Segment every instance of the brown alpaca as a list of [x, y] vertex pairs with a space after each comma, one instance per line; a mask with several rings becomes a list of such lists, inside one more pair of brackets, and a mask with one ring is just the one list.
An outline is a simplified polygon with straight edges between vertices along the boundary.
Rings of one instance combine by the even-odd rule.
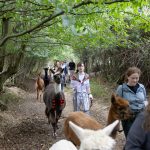
[[36, 89], [37, 93], [37, 100], [41, 101], [41, 97], [44, 90], [44, 81], [41, 77], [40, 75], [42, 74], [39, 74], [35, 84]]
[[95, 120], [95, 119], [88, 115], [82, 112], [78, 111], [76, 112], [71, 112], [67, 118], [66, 119], [64, 125], [64, 129], [65, 137], [76, 145], [78, 145], [79, 147], [80, 143], [80, 142], [76, 135], [69, 126], [69, 121], [71, 121], [77, 125], [83, 128], [95, 130], [102, 128], [102, 125]]
[[[66, 119], [64, 125], [64, 129], [65, 137], [76, 145], [80, 146], [80, 142], [79, 140], [72, 130], [70, 129], [69, 125], [69, 121], [71, 121], [79, 126], [83, 128], [95, 130], [102, 128], [103, 128], [103, 126], [93, 118], [82, 112], [72, 112]], [[108, 118], [107, 125], [108, 125], [115, 121], [116, 120], [123, 120], [131, 117], [131, 113], [129, 108], [129, 104], [128, 101], [120, 97], [115, 95], [116, 94], [112, 94], [111, 101], [111, 106], [108, 114]], [[110, 136], [114, 138], [116, 138], [117, 131], [119, 131], [119, 125], [117, 125]]]
[[[111, 99], [111, 104], [108, 115], [107, 124], [108, 125], [115, 121], [116, 120], [125, 120], [131, 118], [132, 116], [131, 110], [129, 108], [129, 102], [125, 99], [113, 93]], [[120, 127], [119, 123], [114, 130], [111, 135], [111, 137], [116, 138], [117, 132], [118, 130], [119, 132], [119, 125]]]

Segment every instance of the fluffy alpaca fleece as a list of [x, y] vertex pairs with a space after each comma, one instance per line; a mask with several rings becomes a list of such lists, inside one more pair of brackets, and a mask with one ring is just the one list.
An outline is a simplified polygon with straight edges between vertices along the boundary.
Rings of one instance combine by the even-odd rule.
[[64, 140], [61, 140], [52, 145], [52, 147], [48, 150], [77, 150], [77, 149], [73, 144], [73, 143], [67, 140], [63, 139]]
[[80, 146], [79, 150], [113, 150], [111, 149], [115, 146], [115, 142], [116, 143], [114, 139], [113, 139], [109, 136], [115, 127], [118, 125], [119, 121], [120, 120], [116, 120], [116, 121], [106, 127], [102, 129], [96, 130], [96, 131], [88, 129], [84, 129], [80, 127], [73, 123], [74, 122], [69, 121], [69, 125], [71, 128], [73, 130], [80, 140], [81, 143]]
[[66, 119], [64, 123], [64, 131], [66, 139], [70, 141], [76, 145], [76, 146], [80, 146], [80, 141], [79, 139], [75, 133], [70, 127], [69, 125], [69, 121], [71, 121], [75, 124], [81, 127], [82, 128], [86, 129], [95, 130], [102, 129], [103, 127], [100, 123], [96, 121], [96, 119], [91, 116], [88, 115], [83, 112], [79, 111], [75, 112], [71, 112]]
[[84, 138], [81, 142], [80, 149], [78, 150], [112, 150], [112, 149], [115, 145], [116, 144], [115, 140], [110, 137], [103, 132], [104, 131], [95, 132], [97, 131], [86, 130], [87, 134], [86, 132], [85, 137], [86, 137], [88, 138]]
[[[85, 129], [80, 127], [73, 123], [74, 122], [69, 121], [69, 125], [71, 128], [75, 133], [77, 135], [81, 142], [79, 150], [112, 150], [112, 149], [116, 143], [114, 139], [113, 139], [109, 136], [113, 130], [119, 122], [117, 119], [116, 121], [111, 124], [103, 129], [98, 130], [96, 131], [88, 129]], [[73, 144], [72, 142], [65, 140], [61, 140], [57, 142], [48, 150], [77, 150], [77, 149]]]
[[54, 87], [55, 91], [56, 94], [60, 92], [61, 92], [61, 84], [54, 83]]

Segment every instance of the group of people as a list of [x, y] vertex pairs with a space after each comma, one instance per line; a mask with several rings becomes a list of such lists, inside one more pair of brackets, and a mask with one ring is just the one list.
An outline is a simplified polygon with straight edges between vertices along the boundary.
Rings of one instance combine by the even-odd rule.
[[[123, 84], [119, 85], [116, 91], [116, 94], [125, 99], [128, 100], [130, 108], [134, 116], [126, 120], [122, 120], [122, 125], [125, 137], [126, 137], [126, 143], [124, 149], [125, 150], [149, 150], [150, 148], [150, 105], [147, 100], [147, 96], [145, 88], [143, 84], [139, 83], [139, 79], [141, 75], [141, 71], [139, 68], [135, 67], [129, 67], [125, 73], [125, 77], [124, 82]], [[69, 74], [70, 83], [73, 89], [73, 105], [74, 111], [82, 111], [90, 115], [90, 108], [92, 104], [93, 98], [92, 93], [91, 95], [89, 76], [85, 71], [85, 68], [84, 63], [80, 62], [77, 64], [77, 68], [73, 61], [71, 61], [68, 65], [70, 76]], [[66, 64], [62, 64], [62, 65], [63, 70], [66, 66]], [[57, 63], [57, 67], [61, 65]], [[77, 70], [75, 73], [75, 69]]]
[[60, 71], [62, 72], [61, 85], [61, 90], [64, 91], [64, 87], [66, 86], [66, 83], [70, 81], [70, 77], [75, 71], [75, 63], [72, 59], [70, 62], [65, 61], [67, 60], [63, 61], [59, 61], [57, 59], [54, 63], [54, 65], [51, 69], [55, 72]]
[[[129, 67], [125, 73], [125, 77], [123, 85], [119, 85], [116, 91], [116, 94], [122, 97], [127, 100], [128, 100], [130, 108], [134, 116], [126, 120], [121, 120], [123, 129], [126, 139], [126, 143], [124, 149], [125, 150], [149, 150], [150, 148], [150, 105], [147, 100], [147, 97], [146, 90], [143, 84], [139, 83], [139, 79], [141, 75], [141, 71], [139, 68], [135, 67]], [[91, 93], [90, 86], [89, 75], [84, 71], [85, 67], [83, 63], [79, 63], [78, 62], [77, 67], [78, 72], [71, 75], [71, 84], [74, 90], [73, 99], [74, 112], [75, 111], [82, 111], [90, 115], [90, 108], [93, 98], [92, 94]]]
[[61, 88], [62, 92], [64, 90], [64, 86], [66, 86], [66, 83], [67, 77], [69, 81], [71, 86], [73, 89], [73, 105], [74, 111], [79, 111], [81, 110], [88, 114], [90, 114], [90, 108], [92, 104], [93, 97], [91, 93], [89, 79], [89, 75], [84, 71], [85, 69], [84, 63], [80, 62], [76, 65], [76, 63], [72, 60], [68, 63], [65, 61], [56, 61], [52, 69], [56, 72], [61, 69], [62, 71]]

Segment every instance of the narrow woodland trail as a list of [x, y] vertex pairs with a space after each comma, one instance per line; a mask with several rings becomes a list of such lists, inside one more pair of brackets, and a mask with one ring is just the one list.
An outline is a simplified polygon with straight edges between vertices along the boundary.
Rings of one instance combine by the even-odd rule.
[[[47, 119], [45, 116], [44, 112], [45, 106], [43, 102], [38, 102], [36, 99], [36, 93], [34, 92], [25, 92], [25, 91], [18, 88], [14, 87], [9, 88], [9, 90], [19, 96], [21, 99], [18, 105], [13, 105], [9, 106], [9, 110], [4, 112], [0, 112], [0, 150], [48, 150], [48, 149], [52, 144], [61, 139], [64, 138], [63, 127], [64, 120], [67, 116], [69, 112], [73, 111], [72, 102], [72, 94], [71, 90], [68, 86], [65, 90], [65, 94], [67, 102], [67, 105], [63, 112], [61, 119], [59, 121], [59, 125], [58, 123], [59, 128], [57, 132], [58, 136], [55, 140], [52, 136], [52, 130], [51, 126], [48, 125]], [[109, 107], [109, 103], [104, 102], [100, 100], [94, 100], [94, 103], [91, 109], [91, 115], [95, 117], [95, 118], [105, 126]], [[119, 133], [117, 137], [117, 144], [115, 149], [113, 150], [122, 150], [122, 149], [124, 142], [124, 137], [123, 133]]]

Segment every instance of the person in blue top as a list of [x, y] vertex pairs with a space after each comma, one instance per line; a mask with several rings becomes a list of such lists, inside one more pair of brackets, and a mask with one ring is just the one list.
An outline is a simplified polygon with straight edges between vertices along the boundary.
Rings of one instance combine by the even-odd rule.
[[139, 83], [139, 79], [141, 74], [141, 70], [139, 68], [135, 67], [129, 67], [125, 74], [125, 82], [121, 85], [119, 85], [116, 92], [117, 94], [118, 95], [129, 101], [129, 105], [131, 110], [133, 113], [133, 117], [129, 119], [125, 120], [122, 120], [122, 125], [125, 136], [127, 139], [127, 137], [129, 130], [138, 114], [144, 110], [145, 108], [146, 100], [147, 102], [146, 95], [146, 91], [144, 85]]

